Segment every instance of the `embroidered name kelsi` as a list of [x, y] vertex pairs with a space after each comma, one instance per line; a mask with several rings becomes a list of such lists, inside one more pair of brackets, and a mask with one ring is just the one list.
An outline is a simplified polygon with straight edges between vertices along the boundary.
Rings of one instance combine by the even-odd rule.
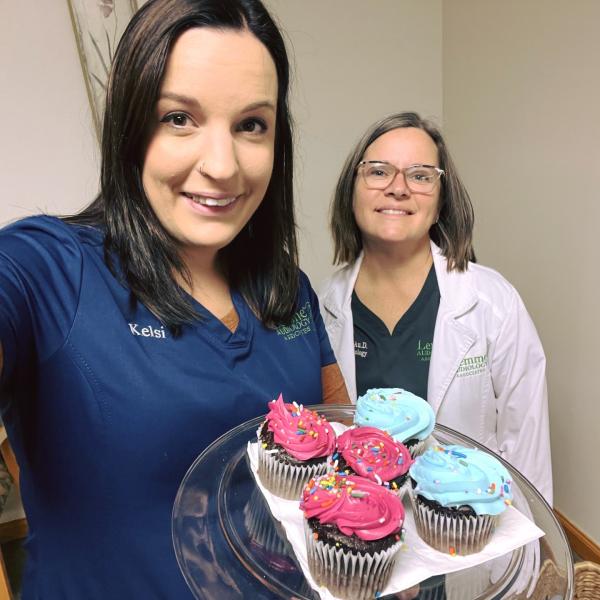
[[293, 316], [290, 325], [284, 325], [277, 327], [276, 332], [287, 341], [289, 341], [300, 336], [308, 334], [312, 329], [311, 325], [312, 319], [312, 315], [310, 302], [307, 301]]
[[136, 336], [147, 337], [153, 338], [166, 339], [166, 335], [164, 327], [162, 326], [159, 328], [155, 328], [151, 326], [141, 326], [136, 323], [128, 323], [131, 333]]

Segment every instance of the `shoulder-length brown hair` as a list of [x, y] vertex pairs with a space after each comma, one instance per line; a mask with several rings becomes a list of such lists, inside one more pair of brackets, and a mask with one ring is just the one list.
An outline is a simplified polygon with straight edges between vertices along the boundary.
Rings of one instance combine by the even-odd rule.
[[475, 260], [472, 239], [474, 216], [472, 205], [467, 191], [458, 174], [440, 131], [433, 123], [421, 118], [416, 112], [404, 112], [391, 115], [375, 123], [368, 129], [347, 158], [338, 180], [330, 212], [330, 225], [334, 243], [334, 264], [345, 264], [354, 262], [358, 257], [363, 247], [362, 236], [354, 217], [353, 206], [357, 168], [367, 149], [377, 138], [394, 129], [411, 127], [420, 129], [426, 132], [434, 142], [438, 150], [439, 166], [445, 173], [441, 179], [439, 219], [430, 229], [430, 237], [440, 248], [448, 263], [448, 270], [464, 271], [467, 267], [469, 260]]

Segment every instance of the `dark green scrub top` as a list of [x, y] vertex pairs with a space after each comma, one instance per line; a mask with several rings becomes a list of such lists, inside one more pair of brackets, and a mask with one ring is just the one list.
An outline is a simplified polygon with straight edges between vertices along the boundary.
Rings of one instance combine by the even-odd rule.
[[362, 303], [354, 291], [352, 295], [351, 304], [354, 327], [354, 338], [357, 390], [359, 396], [371, 388], [397, 387], [405, 389], [426, 400], [428, 375], [435, 325], [440, 299], [440, 295], [435, 270], [432, 266], [422, 289], [413, 303], [397, 323], [391, 335], [383, 321]]

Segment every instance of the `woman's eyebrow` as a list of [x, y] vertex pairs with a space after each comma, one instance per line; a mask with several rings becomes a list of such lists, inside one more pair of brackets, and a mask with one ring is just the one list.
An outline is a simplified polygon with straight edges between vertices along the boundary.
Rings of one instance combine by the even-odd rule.
[[[167, 91], [162, 91], [158, 100], [168, 99], [200, 109], [201, 105], [196, 98], [173, 92]], [[274, 103], [269, 100], [262, 100], [253, 102], [243, 108], [240, 112], [247, 112], [265, 108], [274, 112], [276, 111]]]
[[176, 92], [162, 91], [159, 97], [159, 100], [167, 99], [200, 108], [200, 104], [195, 98], [181, 94], [175, 93]]
[[275, 112], [275, 105], [271, 101], [267, 100], [260, 101], [254, 102], [246, 106], [241, 112], [247, 112], [251, 111], [265, 108]]

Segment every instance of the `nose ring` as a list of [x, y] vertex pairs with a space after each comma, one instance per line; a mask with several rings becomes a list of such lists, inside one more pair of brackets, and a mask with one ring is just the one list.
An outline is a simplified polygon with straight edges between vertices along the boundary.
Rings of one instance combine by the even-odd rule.
[[204, 170], [205, 161], [202, 161], [199, 167], [199, 171], [201, 175], [205, 176], [206, 174]]

